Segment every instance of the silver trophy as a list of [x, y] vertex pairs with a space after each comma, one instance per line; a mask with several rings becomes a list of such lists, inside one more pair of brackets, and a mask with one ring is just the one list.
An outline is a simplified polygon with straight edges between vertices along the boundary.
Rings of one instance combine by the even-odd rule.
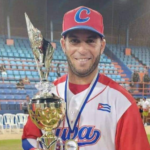
[[38, 144], [37, 148], [39, 148], [39, 143], [42, 143], [43, 147], [47, 150], [56, 150], [56, 146], [58, 142], [60, 145], [60, 149], [62, 150], [63, 148], [63, 144], [61, 138], [56, 137], [52, 130], [56, 129], [58, 127], [65, 116], [65, 113], [66, 105], [63, 99], [53, 94], [51, 90], [52, 86], [48, 81], [48, 77], [50, 69], [50, 65], [54, 51], [54, 49], [50, 43], [44, 39], [41, 33], [38, 29], [33, 26], [26, 13], [25, 12], [25, 17], [27, 26], [28, 34], [32, 49], [34, 57], [40, 77], [40, 82], [35, 85], [36, 87], [39, 91], [39, 93], [34, 96], [30, 101], [28, 107], [29, 114], [33, 123], [35, 123], [38, 128], [44, 131], [44, 132], [43, 136], [37, 139]]

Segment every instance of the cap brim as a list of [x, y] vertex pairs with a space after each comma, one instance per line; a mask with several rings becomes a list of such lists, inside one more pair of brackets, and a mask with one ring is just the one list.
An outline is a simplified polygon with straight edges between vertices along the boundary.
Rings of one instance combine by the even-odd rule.
[[74, 27], [73, 27], [61, 33], [62, 37], [63, 36], [69, 32], [69, 31], [78, 30], [87, 30], [92, 31], [98, 34], [100, 37], [104, 37], [105, 36], [93, 28], [88, 26], [76, 26]]

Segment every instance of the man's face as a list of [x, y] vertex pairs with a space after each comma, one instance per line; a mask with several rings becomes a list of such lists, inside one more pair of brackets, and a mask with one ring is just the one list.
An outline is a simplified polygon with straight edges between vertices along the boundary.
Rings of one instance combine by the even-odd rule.
[[100, 55], [102, 54], [105, 47], [105, 41], [100, 38], [96, 33], [86, 30], [76, 30], [68, 33], [65, 39], [63, 37], [61, 40], [61, 44], [64, 51], [67, 57], [68, 62], [69, 66], [69, 70], [78, 76], [83, 77], [87, 76], [93, 72], [97, 67], [100, 59]]
[[29, 96], [26, 96], [26, 100], [29, 102], [30, 99]]

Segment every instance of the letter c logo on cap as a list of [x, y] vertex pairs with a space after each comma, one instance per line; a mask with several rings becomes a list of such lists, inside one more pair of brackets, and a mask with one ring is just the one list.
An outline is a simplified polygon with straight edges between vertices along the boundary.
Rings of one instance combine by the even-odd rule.
[[78, 23], [83, 23], [87, 22], [90, 18], [91, 17], [81, 18], [80, 17], [80, 16], [83, 10], [84, 11], [85, 10], [87, 15], [88, 15], [90, 14], [90, 10], [87, 8], [81, 8], [76, 12], [75, 17], [75, 21]]

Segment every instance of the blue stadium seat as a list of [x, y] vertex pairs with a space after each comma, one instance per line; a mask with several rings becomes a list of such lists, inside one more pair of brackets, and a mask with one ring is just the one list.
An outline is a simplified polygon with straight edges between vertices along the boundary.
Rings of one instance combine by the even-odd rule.
[[[8, 110], [9, 109], [8, 102], [1, 102], [3, 101], [0, 102], [1, 108], [1, 110]], [[2, 100], [1, 96], [0, 94], [0, 99]]]
[[[33, 85], [24, 85], [24, 88], [27, 89], [33, 89]], [[35, 87], [34, 86], [34, 88], [35, 88]]]
[[4, 89], [0, 89], [0, 95], [5, 93], [5, 90]]
[[108, 73], [113, 74], [113, 71], [111, 70], [108, 71], [110, 72]]
[[19, 75], [15, 75], [15, 79], [19, 81], [21, 78], [21, 76]]
[[30, 69], [31, 70], [35, 70], [35, 67], [31, 66]]
[[116, 75], [113, 74], [112, 77], [114, 79], [116, 79]]
[[2, 52], [2, 56], [5, 57], [9, 56], [8, 55], [7, 52]]
[[5, 99], [10, 100], [14, 100], [14, 95], [7, 95]]
[[[14, 75], [9, 75], [8, 73], [8, 78], [11, 78], [14, 80]], [[12, 79], [8, 79], [10, 80]]]
[[25, 93], [26, 95], [26, 90], [18, 90], [18, 94], [24, 95]]
[[0, 84], [0, 88], [6, 89], [8, 86], [7, 84]]
[[11, 65], [12, 70], [13, 69], [17, 69], [17, 66], [12, 65], [14, 66]]
[[11, 90], [10, 89], [6, 89], [4, 90], [0, 90], [3, 91], [5, 95], [10, 94], [11, 94]]
[[126, 80], [123, 78], [120, 80], [123, 82]]
[[4, 64], [8, 64], [9, 66], [9, 61], [5, 60], [4, 59]]
[[26, 90], [26, 94], [29, 95], [33, 95], [33, 91], [31, 90]]
[[13, 95], [18, 94], [19, 93], [18, 89], [11, 89], [11, 93], [13, 93]]
[[14, 57], [18, 58], [19, 56], [19, 54], [18, 53], [14, 53]]
[[49, 74], [52, 78], [53, 76], [54, 78], [55, 74], [54, 72], [50, 72]]
[[26, 58], [25, 55], [26, 54], [20, 53], [20, 57], [22, 58]]
[[111, 75], [109, 74], [108, 73], [107, 77], [111, 78]]
[[27, 76], [31, 75], [31, 72], [29, 71], [27, 71], [25, 72]]
[[4, 64], [5, 63], [1, 60], [0, 59], [0, 64]]
[[20, 73], [19, 71], [20, 75], [25, 75], [25, 71], [20, 71]]
[[114, 81], [120, 82], [121, 80], [122, 79], [118, 79], [118, 78]]
[[20, 65], [16, 66], [19, 68], [17, 69], [22, 69], [24, 68]]
[[33, 71], [31, 72], [32, 76], [38, 76], [38, 72]]
[[8, 57], [13, 57], [13, 53], [8, 52]]
[[116, 79], [121, 79], [121, 76], [120, 75], [116, 75]]
[[16, 102], [12, 101], [10, 101], [8, 102], [9, 110], [16, 110]]
[[26, 100], [26, 95], [22, 95], [22, 100]]
[[13, 72], [15, 76], [18, 75], [19, 75], [19, 71], [18, 70], [14, 70]]
[[104, 73], [107, 74], [108, 74], [108, 70], [104, 70]]
[[22, 100], [22, 96], [20, 95], [14, 95], [14, 99], [17, 100]]

